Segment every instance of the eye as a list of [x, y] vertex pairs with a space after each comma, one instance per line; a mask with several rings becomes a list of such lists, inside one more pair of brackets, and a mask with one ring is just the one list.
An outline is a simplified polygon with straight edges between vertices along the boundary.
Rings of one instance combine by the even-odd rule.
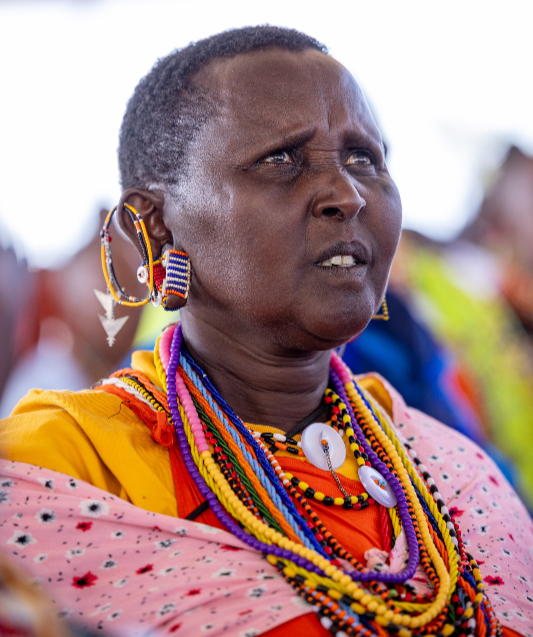
[[365, 151], [354, 151], [349, 157], [345, 163], [345, 165], [350, 166], [371, 166], [374, 164], [374, 160], [372, 156], [369, 152]]
[[262, 160], [262, 163], [275, 164], [288, 164], [288, 163], [292, 164], [293, 160], [287, 151], [276, 151]]

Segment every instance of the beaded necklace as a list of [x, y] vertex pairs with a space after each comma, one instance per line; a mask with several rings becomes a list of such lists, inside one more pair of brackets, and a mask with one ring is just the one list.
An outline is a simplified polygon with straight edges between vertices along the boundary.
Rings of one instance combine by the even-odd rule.
[[[314, 489], [307, 483], [290, 473], [285, 474], [286, 478], [308, 498], [312, 498], [328, 506], [341, 506], [345, 509], [363, 510], [375, 502], [366, 491], [357, 496], [348, 494], [343, 487], [336, 473], [329, 462], [329, 469], [343, 497], [330, 496]], [[370, 466], [367, 454], [363, 451], [355, 437], [351, 424], [351, 419], [346, 406], [335, 392], [328, 388], [325, 394], [325, 404], [331, 406], [331, 414], [330, 419], [326, 424], [330, 425], [336, 432], [347, 436], [351, 450], [358, 466], [366, 465]], [[262, 433], [253, 432], [253, 435], [272, 447], [286, 451], [294, 455], [305, 456], [301, 442], [297, 441], [282, 434], [266, 432]]]
[[[377, 403], [360, 388], [340, 359], [333, 354], [331, 368], [331, 386], [344, 405], [351, 424], [351, 434], [363, 461], [368, 462], [384, 476], [395, 493], [398, 503], [389, 513], [395, 536], [404, 533], [409, 551], [408, 565], [399, 573], [372, 571], [362, 566], [337, 541], [322, 522], [305, 497], [287, 477], [266, 445], [232, 411], [182, 344], [180, 325], [167, 328], [156, 345], [156, 366], [162, 385], [168, 392], [168, 405], [184, 463], [214, 513], [230, 532], [263, 555], [280, 571], [291, 586], [315, 608], [323, 625], [337, 635], [380, 635], [383, 629], [404, 637], [414, 634], [445, 636], [458, 635], [501, 635], [501, 630], [484, 591], [481, 575], [473, 557], [466, 552], [459, 531], [427, 470], [409, 444], [400, 441], [392, 425]], [[419, 563], [435, 587], [430, 599], [413, 601], [407, 583]]]

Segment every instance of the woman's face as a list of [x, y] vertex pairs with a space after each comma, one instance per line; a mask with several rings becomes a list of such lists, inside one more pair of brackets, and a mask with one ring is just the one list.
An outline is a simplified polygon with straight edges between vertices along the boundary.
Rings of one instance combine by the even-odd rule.
[[274, 345], [296, 350], [320, 350], [335, 347], [362, 331], [381, 303], [400, 233], [401, 209], [399, 194], [386, 168], [380, 135], [356, 81], [343, 66], [318, 51], [294, 53], [274, 48], [211, 63], [199, 79], [216, 101], [215, 113], [202, 128], [190, 151], [188, 171], [176, 196], [165, 204], [164, 217], [177, 245], [188, 252], [194, 268], [186, 321], [195, 316], [238, 338], [265, 339]]

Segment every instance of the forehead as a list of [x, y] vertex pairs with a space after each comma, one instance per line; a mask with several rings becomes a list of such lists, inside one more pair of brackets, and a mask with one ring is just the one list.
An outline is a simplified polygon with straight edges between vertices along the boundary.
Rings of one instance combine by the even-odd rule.
[[212, 61], [201, 74], [200, 82], [214, 98], [217, 105], [213, 125], [231, 130], [233, 138], [251, 137], [258, 140], [264, 135], [288, 136], [297, 129], [312, 127], [326, 129], [331, 132], [369, 137], [379, 142], [380, 137], [361, 90], [352, 75], [341, 64], [321, 52], [311, 49], [300, 52], [292, 52], [277, 48], [238, 55], [234, 58]]

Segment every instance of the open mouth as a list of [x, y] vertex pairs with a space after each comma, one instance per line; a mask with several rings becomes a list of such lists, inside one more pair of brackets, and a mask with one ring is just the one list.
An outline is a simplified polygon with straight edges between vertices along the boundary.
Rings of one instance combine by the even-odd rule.
[[330, 258], [323, 261], [317, 264], [323, 267], [333, 267], [350, 268], [360, 264], [361, 262], [357, 261], [352, 255], [335, 255]]
[[318, 255], [314, 263], [315, 267], [337, 269], [337, 268], [362, 270], [369, 264], [370, 256], [369, 250], [361, 241], [355, 241], [351, 242], [337, 242]]

